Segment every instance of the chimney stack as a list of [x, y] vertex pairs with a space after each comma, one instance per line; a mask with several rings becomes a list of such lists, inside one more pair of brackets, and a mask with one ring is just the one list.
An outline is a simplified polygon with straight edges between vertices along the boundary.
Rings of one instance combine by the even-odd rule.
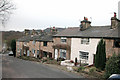
[[88, 21], [88, 17], [87, 19], [85, 16], [83, 21], [81, 21], [80, 29], [81, 31], [85, 30], [90, 27], [92, 26], [90, 25], [91, 23], [92, 22]]
[[120, 20], [117, 19], [116, 17], [116, 13], [114, 11], [114, 17], [111, 18], [111, 29], [117, 28], [118, 26], [118, 22], [119, 24]]

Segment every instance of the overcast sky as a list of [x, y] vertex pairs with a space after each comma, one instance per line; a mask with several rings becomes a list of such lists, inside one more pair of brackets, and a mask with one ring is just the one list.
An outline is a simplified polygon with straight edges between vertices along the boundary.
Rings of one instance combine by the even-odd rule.
[[17, 30], [21, 31], [25, 29], [45, 29], [45, 28], [54, 26], [57, 27], [78, 27], [80, 24], [80, 20], [83, 20], [84, 16], [88, 17], [89, 20], [92, 21], [92, 24], [90, 25], [95, 26], [110, 25], [110, 19], [113, 15], [113, 12], [117, 12], [118, 14], [118, 1], [120, 1], [120, 0], [12, 0], [12, 1], [16, 6], [17, 9], [15, 10], [11, 16], [9, 21], [6, 24], [4, 30]]

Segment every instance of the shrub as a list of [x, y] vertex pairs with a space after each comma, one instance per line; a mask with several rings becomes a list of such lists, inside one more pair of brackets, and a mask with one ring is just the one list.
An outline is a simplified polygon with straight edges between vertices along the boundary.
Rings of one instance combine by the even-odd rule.
[[16, 40], [14, 38], [11, 42], [11, 49], [13, 52], [15, 58], [16, 55]]
[[57, 64], [57, 61], [55, 60], [49, 60], [48, 59], [47, 64]]
[[72, 67], [74, 71], [78, 71], [78, 67], [74, 66]]
[[93, 67], [89, 69], [89, 73], [92, 73], [96, 71], [96, 69], [97, 68]]
[[105, 78], [108, 78], [110, 75], [115, 74], [120, 74], [120, 53], [117, 57], [115, 54], [110, 58], [109, 59], [106, 63], [105, 70], [106, 71], [105, 74]]
[[105, 47], [105, 43], [103, 39], [101, 39], [97, 47], [97, 49], [95, 57], [95, 67], [100, 69], [103, 70], [104, 70], [106, 61], [106, 56]]
[[77, 69], [77, 72], [84, 71], [85, 67], [81, 66]]
[[56, 59], [58, 60], [56, 61], [64, 61], [65, 59], [60, 57]]
[[49, 60], [54, 60], [54, 58], [49, 58]]
[[59, 61], [57, 63], [59, 66], [61, 62]]
[[97, 68], [96, 69], [97, 72], [102, 72], [102, 70]]

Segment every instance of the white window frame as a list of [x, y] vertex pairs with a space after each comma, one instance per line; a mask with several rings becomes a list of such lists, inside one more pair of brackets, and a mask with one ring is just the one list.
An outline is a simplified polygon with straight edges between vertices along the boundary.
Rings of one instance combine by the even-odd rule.
[[24, 49], [24, 54], [26, 54], [26, 51]]
[[18, 47], [20, 44], [19, 40], [17, 43]]
[[81, 44], [84, 44], [88, 45], [90, 41], [90, 39], [88, 38], [81, 38]]
[[[79, 54], [80, 60], [87, 60], [88, 61], [89, 56], [89, 52], [81, 51], [79, 51]], [[85, 59], [85, 57], [86, 57], [86, 58]]]
[[[60, 57], [63, 58], [66, 59], [66, 55], [67, 53], [65, 52], [68, 52], [64, 49], [60, 49]], [[61, 56], [61, 54], [62, 54], [65, 53], [65, 56], [62, 55], [62, 57]]]
[[[61, 44], [62, 43], [66, 43], [67, 42], [67, 38], [65, 37], [61, 37]], [[65, 40], [65, 42], [63, 41], [62, 40]]]
[[37, 55], [39, 55], [40, 51], [38, 49], [37, 51]]
[[35, 54], [35, 49], [32, 49], [32, 53]]
[[35, 40], [34, 41], [33, 39], [32, 44], [35, 45]]
[[27, 46], [27, 42], [24, 42], [24, 46]]
[[17, 52], [21, 51], [19, 50], [21, 49], [17, 48]]

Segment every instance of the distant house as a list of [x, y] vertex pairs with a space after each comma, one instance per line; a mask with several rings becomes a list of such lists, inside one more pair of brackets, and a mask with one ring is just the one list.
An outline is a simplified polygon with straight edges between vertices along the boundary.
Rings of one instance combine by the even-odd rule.
[[[63, 27], [63, 29], [61, 28], [55, 29], [57, 28], [46, 28], [48, 29], [44, 29], [46, 30], [44, 31], [39, 35], [33, 34], [35, 35], [31, 34], [33, 35], [28, 35], [21, 38], [16, 41], [16, 55], [19, 56], [29, 56], [39, 58], [37, 57], [41, 58], [43, 57], [47, 57], [51, 58], [54, 57], [53, 41], [53, 37], [52, 36], [58, 32], [56, 31], [60, 31], [64, 29]], [[49, 32], [46, 32], [47, 31]]]
[[35, 40], [40, 38], [42, 36], [40, 35], [29, 35], [25, 36], [21, 38], [16, 41], [16, 55], [19, 56], [26, 56], [37, 57], [36, 48], [37, 48], [36, 45], [37, 45]]
[[120, 36], [118, 35], [119, 31], [118, 30], [120, 27], [119, 22], [120, 22], [117, 18], [113, 17], [111, 19], [111, 26], [93, 26], [89, 25], [92, 23], [90, 21], [86, 20], [81, 21], [81, 23], [80, 27], [74, 27], [68, 28], [64, 30], [53, 36], [54, 38], [53, 37], [54, 46], [53, 44], [54, 50], [54, 58], [56, 59], [60, 57], [62, 58], [69, 59], [75, 61], [75, 57], [76, 58], [83, 63], [86, 63], [90, 65], [93, 64], [94, 60], [94, 57], [96, 53], [96, 49], [99, 41], [103, 38], [106, 43], [106, 54], [107, 54], [106, 56], [107, 58], [111, 56], [112, 56], [113, 52], [114, 53], [118, 54], [120, 49], [120, 46], [117, 44], [120, 43]]
[[25, 36], [21, 38], [16, 41], [16, 56], [19, 57], [17, 56], [22, 56], [29, 55], [28, 51], [29, 53], [29, 41], [31, 37], [31, 35], [27, 35], [29, 36]]
[[[42, 39], [36, 39], [36, 43], [39, 44], [40, 54], [39, 56], [42, 57], [47, 57], [52, 58], [53, 56], [54, 50], [52, 46], [53, 45], [53, 41], [52, 34], [47, 34], [49, 35], [44, 35], [44, 36], [40, 38]], [[37, 53], [38, 53], [38, 52], [37, 51]]]
[[41, 57], [47, 57], [52, 58], [52, 57], [54, 50], [52, 46], [53, 45], [53, 41], [52, 34], [48, 34], [46, 35], [36, 36], [36, 39], [35, 36], [33, 36], [34, 38], [29, 41], [29, 44], [30, 56], [38, 58], [37, 57], [43, 58]]

